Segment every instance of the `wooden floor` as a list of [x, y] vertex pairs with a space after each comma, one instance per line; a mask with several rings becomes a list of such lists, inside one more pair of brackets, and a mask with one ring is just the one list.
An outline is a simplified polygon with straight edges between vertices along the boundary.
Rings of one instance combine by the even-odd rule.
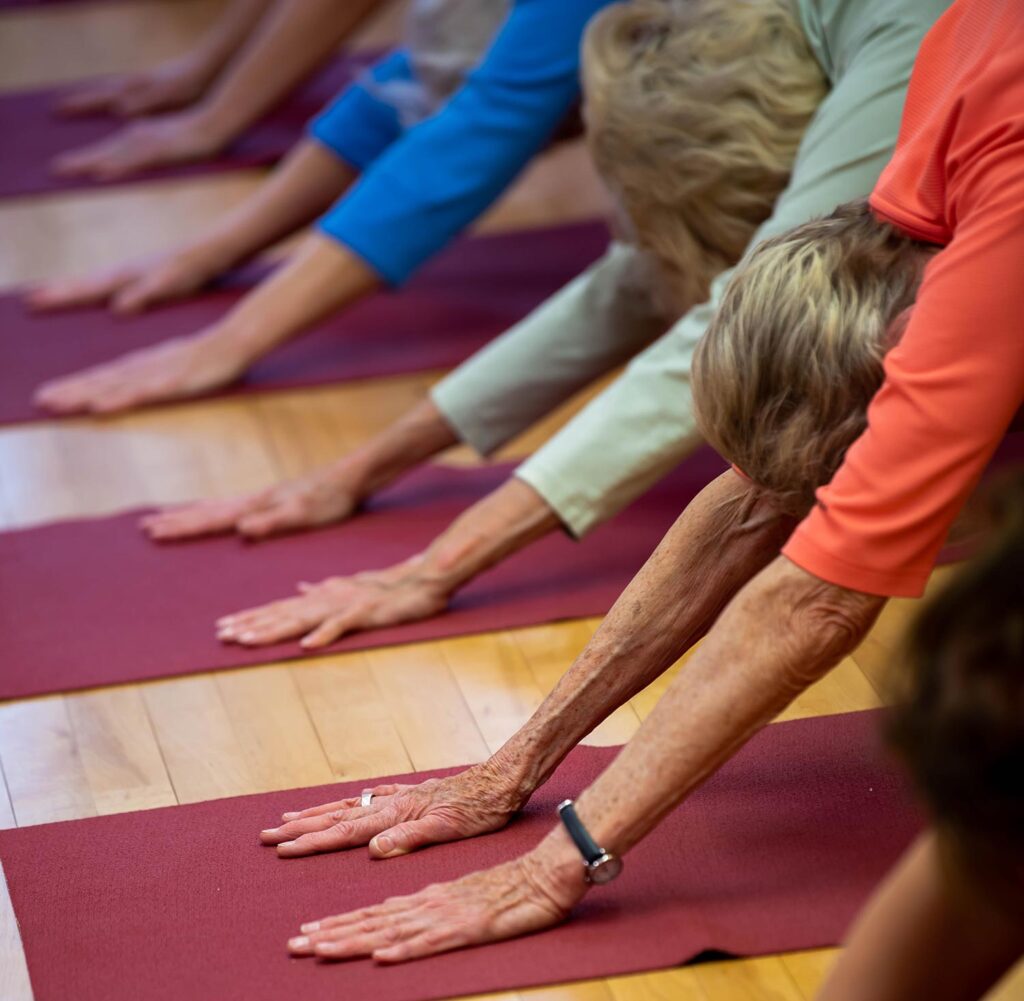
[[[0, 704], [0, 827], [48, 822], [481, 760], [522, 723], [593, 633], [597, 620], [575, 622], [339, 656]], [[4, 527], [256, 488], [328, 460], [366, 438], [418, 400], [437, 373], [155, 410], [141, 415], [0, 429], [0, 526]], [[260, 180], [255, 172], [0, 202], [0, 286], [85, 271], [172, 244], [246, 196]], [[114, 0], [0, 14], [0, 90], [77, 79], [98, 71], [142, 67], [188, 44], [217, 11], [217, 0]], [[556, 1001], [738, 1001], [745, 999], [811, 1000], [834, 956], [833, 950], [818, 950], [491, 996]], [[580, 149], [566, 147], [536, 165], [484, 223], [493, 229], [592, 215], [605, 201]], [[894, 602], [861, 648], [788, 710], [786, 719], [878, 706], [889, 653], [915, 603]], [[32, 998], [18, 935], [4, 892], [0, 892], [0, 999], [14, 1001]], [[670, 679], [664, 678], [617, 711], [589, 740], [610, 745], [628, 740]], [[505, 455], [524, 455], [564, 419], [565, 413], [512, 445]], [[399, 13], [394, 10], [366, 33], [368, 43], [393, 38]], [[1024, 1000], [1022, 970], [993, 997]], [[473, 457], [455, 449], [445, 461], [471, 462]]]

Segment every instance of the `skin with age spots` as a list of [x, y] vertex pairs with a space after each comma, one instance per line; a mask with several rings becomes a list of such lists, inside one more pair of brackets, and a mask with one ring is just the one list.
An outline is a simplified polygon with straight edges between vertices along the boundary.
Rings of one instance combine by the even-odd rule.
[[[827, 585], [775, 554], [793, 527], [793, 518], [779, 513], [759, 491], [730, 471], [719, 477], [693, 501], [606, 618], [591, 643], [529, 721], [488, 762], [486, 814], [493, 824], [495, 804], [505, 797], [506, 820], [546, 780], [569, 751], [607, 715], [654, 679], [710, 629], [703, 645], [617, 760], [576, 802], [579, 815], [597, 841], [612, 852], [623, 854], [807, 685], [830, 669], [865, 634], [884, 601]], [[558, 825], [532, 853], [505, 865], [323, 923], [292, 948], [300, 955], [371, 956], [389, 963], [524, 933], [557, 923], [586, 890], [579, 853]], [[386, 822], [417, 820], [419, 787], [400, 788], [388, 795]], [[370, 830], [377, 843], [393, 829], [351, 827], [347, 814], [341, 836], [319, 835], [318, 845], [351, 847]], [[316, 811], [286, 817], [286, 824], [318, 816]], [[429, 833], [421, 828], [417, 846], [429, 843]]]

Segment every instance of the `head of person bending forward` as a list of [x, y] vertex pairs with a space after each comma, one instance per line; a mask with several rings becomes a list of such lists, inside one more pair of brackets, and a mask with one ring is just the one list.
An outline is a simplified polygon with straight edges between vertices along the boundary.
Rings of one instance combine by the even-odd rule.
[[757, 227], [768, 217], [786, 185], [805, 130], [828, 90], [824, 74], [810, 49], [791, 0], [638, 0], [608, 8], [589, 23], [582, 50], [587, 144], [597, 168], [626, 218], [627, 235], [656, 261], [668, 311], [678, 316], [707, 297], [710, 279], [740, 258]]
[[815, 491], [833, 478], [847, 450], [866, 428], [868, 404], [884, 382], [883, 356], [898, 342], [919, 288], [926, 262], [939, 248], [919, 242], [873, 216], [866, 201], [857, 201], [761, 244], [735, 273], [695, 356], [693, 390], [698, 422], [708, 442], [787, 513], [800, 517], [813, 506]]

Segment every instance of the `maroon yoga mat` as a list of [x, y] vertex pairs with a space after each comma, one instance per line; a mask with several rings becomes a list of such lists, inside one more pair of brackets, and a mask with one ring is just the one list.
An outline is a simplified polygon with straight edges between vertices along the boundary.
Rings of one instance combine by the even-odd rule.
[[619, 881], [591, 892], [565, 925], [524, 938], [386, 968], [361, 960], [333, 964], [287, 957], [284, 945], [302, 922], [364, 906], [508, 860], [530, 849], [551, 828], [556, 804], [589, 784], [614, 757], [617, 748], [575, 750], [521, 816], [502, 832], [384, 862], [371, 862], [363, 850], [285, 861], [256, 844], [256, 832], [289, 810], [360, 792], [367, 782], [245, 797], [0, 832], [0, 848], [37, 1001], [181, 1001], [249, 1001], [276, 998], [420, 1001], [672, 967], [711, 949], [744, 956], [835, 945], [876, 884], [912, 839], [920, 823], [898, 776], [876, 747], [877, 712], [865, 712], [776, 724], [767, 728], [630, 853]]
[[[440, 255], [399, 291], [384, 291], [327, 320], [309, 333], [281, 347], [256, 364], [241, 384], [223, 392], [261, 391], [452, 367], [516, 322], [578, 274], [602, 253], [608, 242], [607, 228], [598, 221], [462, 239]], [[258, 276], [252, 270], [221, 289], [132, 318], [119, 318], [100, 308], [32, 314], [17, 296], [0, 297], [0, 424], [47, 417], [32, 404], [32, 394], [41, 382], [114, 358], [133, 349], [197, 331], [221, 318]]]
[[[351, 522], [323, 530], [250, 544], [234, 536], [160, 545], [150, 542], [137, 528], [137, 514], [62, 523], [0, 535], [0, 699], [270, 662], [302, 654], [295, 641], [257, 650], [219, 644], [214, 636], [214, 621], [221, 615], [293, 594], [297, 582], [392, 565], [425, 547], [460, 512], [506, 479], [510, 466], [466, 471], [436, 467], [419, 471], [372, 502], [369, 511]], [[579, 543], [556, 533], [483, 575], [457, 596], [449, 613], [420, 623], [351, 635], [330, 649], [349, 650], [524, 626], [606, 612], [690, 499], [725, 466], [710, 449], [702, 451], [621, 515]]]
[[336, 58], [219, 156], [200, 162], [158, 168], [108, 182], [79, 177], [61, 178], [50, 172], [49, 164], [56, 155], [103, 139], [125, 125], [123, 121], [106, 115], [64, 117], [54, 112], [58, 100], [71, 86], [14, 92], [0, 96], [0, 135], [18, 138], [7, 143], [0, 165], [0, 197], [21, 196], [170, 177], [192, 176], [271, 165], [281, 158], [302, 135], [308, 120], [357, 75], [379, 56], [379, 52], [349, 54]]

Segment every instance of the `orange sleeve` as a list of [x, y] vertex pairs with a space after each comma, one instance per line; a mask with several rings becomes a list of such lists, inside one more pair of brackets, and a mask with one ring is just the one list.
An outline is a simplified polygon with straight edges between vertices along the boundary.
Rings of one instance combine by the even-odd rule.
[[868, 428], [852, 446], [832, 482], [818, 491], [817, 502], [782, 551], [806, 571], [841, 587], [886, 596], [920, 595], [950, 528], [1013, 419], [1024, 395], [1024, 148], [1002, 150], [1002, 170], [975, 176], [970, 198], [979, 208], [966, 210], [950, 244], [929, 263], [903, 340], [885, 357], [885, 382], [868, 409]]

